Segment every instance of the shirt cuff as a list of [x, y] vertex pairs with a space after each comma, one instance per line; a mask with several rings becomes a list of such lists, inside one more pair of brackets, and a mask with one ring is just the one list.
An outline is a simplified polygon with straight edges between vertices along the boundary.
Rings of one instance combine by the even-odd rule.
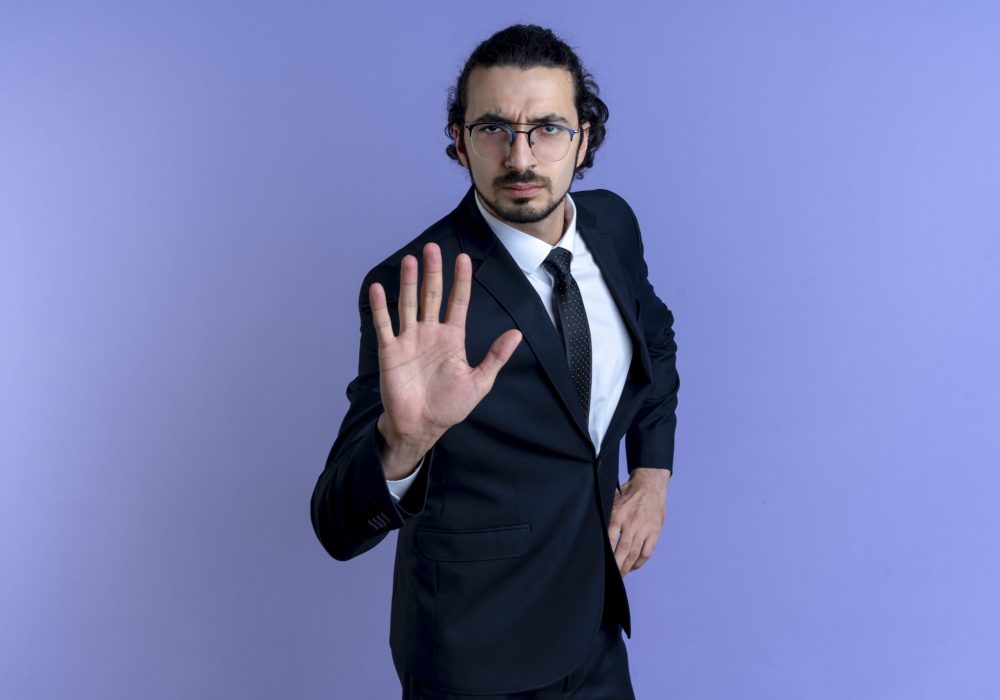
[[401, 500], [415, 479], [425, 458], [422, 458], [413, 472], [408, 476], [399, 480], [386, 480], [389, 491], [391, 495], [397, 503]]

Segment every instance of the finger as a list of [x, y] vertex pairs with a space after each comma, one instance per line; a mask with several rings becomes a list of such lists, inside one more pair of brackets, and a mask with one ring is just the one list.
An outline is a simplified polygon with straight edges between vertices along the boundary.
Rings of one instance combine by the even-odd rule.
[[471, 283], [472, 271], [471, 260], [467, 254], [461, 253], [456, 257], [454, 278], [449, 296], [446, 312], [445, 323], [464, 329], [467, 315], [467, 311], [471, 296]]
[[636, 563], [639, 559], [641, 555], [641, 537], [635, 537], [632, 541], [629, 552], [624, 559], [623, 566], [625, 572], [629, 572], [637, 568]]
[[422, 307], [421, 320], [437, 323], [439, 319], [443, 285], [442, 276], [442, 262], [440, 248], [436, 243], [429, 243], [424, 246], [423, 257], [424, 267], [421, 300]]
[[492, 387], [497, 374], [513, 353], [522, 338], [522, 332], [516, 329], [512, 329], [505, 332], [495, 340], [487, 354], [474, 371], [474, 382], [481, 396], [485, 396]]
[[400, 322], [400, 333], [416, 325], [417, 319], [417, 265], [416, 258], [411, 255], [405, 255], [401, 262], [400, 279], [400, 293], [398, 303], [398, 310]]
[[640, 551], [640, 553], [636, 561], [632, 566], [632, 570], [636, 570], [645, 564], [649, 560], [652, 555], [653, 550], [655, 546], [655, 540], [651, 537], [647, 537], [644, 542]]
[[615, 549], [615, 553], [616, 565], [623, 576], [629, 571], [625, 566], [626, 560], [631, 551], [632, 545], [632, 535], [623, 531]]
[[388, 311], [385, 293], [384, 289], [380, 283], [373, 283], [369, 288], [369, 301], [371, 309], [373, 322], [378, 342], [378, 347], [382, 348], [391, 343], [394, 339], [391, 321]]

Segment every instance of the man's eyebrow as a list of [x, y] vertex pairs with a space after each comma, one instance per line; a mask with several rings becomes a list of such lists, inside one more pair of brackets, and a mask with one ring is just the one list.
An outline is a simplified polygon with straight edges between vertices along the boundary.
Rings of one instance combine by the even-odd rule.
[[[486, 122], [513, 123], [512, 120], [496, 112], [486, 112], [469, 123]], [[529, 123], [556, 123], [561, 122], [569, 125], [569, 121], [564, 117], [555, 113], [548, 114], [534, 117], [529, 117]]]

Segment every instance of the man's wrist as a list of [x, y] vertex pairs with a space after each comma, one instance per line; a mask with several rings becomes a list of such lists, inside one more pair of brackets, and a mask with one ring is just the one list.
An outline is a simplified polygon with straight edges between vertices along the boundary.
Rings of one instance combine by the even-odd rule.
[[396, 481], [410, 476], [415, 471], [421, 460], [430, 448], [421, 442], [415, 441], [410, 441], [396, 437], [386, 423], [384, 412], [379, 418], [376, 425], [376, 439], [379, 453], [386, 479]]
[[638, 481], [647, 481], [663, 488], [667, 488], [672, 470], [665, 468], [639, 467], [632, 470], [630, 474], [630, 480], [634, 479]]

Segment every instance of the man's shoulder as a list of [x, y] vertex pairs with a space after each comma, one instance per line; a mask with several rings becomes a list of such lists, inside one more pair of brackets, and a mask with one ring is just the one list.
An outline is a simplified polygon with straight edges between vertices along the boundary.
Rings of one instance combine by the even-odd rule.
[[615, 247], [622, 260], [631, 260], [638, 252], [641, 246], [638, 220], [632, 208], [624, 198], [615, 192], [605, 189], [596, 189], [572, 193], [572, 197], [577, 209], [577, 227], [585, 233], [592, 230], [605, 235]]
[[607, 211], [627, 213], [634, 216], [633, 210], [627, 201], [620, 195], [613, 191], [606, 189], [594, 189], [590, 190], [575, 191], [571, 193], [574, 202], [584, 208], [600, 213]]
[[622, 255], [631, 255], [630, 251], [635, 248], [639, 235], [639, 226], [637, 217], [629, 203], [620, 195], [608, 189], [595, 189], [571, 193], [577, 209], [577, 226], [585, 230], [593, 227], [611, 237]]

